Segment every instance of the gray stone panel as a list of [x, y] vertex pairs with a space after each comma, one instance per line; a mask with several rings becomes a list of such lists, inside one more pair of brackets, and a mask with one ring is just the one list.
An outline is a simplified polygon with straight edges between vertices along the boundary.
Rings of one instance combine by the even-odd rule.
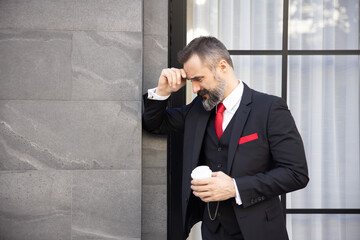
[[163, 240], [167, 239], [167, 229], [163, 226], [167, 226], [167, 171], [167, 140], [167, 136], [152, 135], [144, 131], [143, 132], [142, 136], [143, 141], [142, 166], [143, 174], [142, 182], [143, 186], [142, 191], [142, 240], [150, 240], [154, 239]]
[[143, 185], [166, 185], [167, 179], [167, 136], [156, 135], [152, 135], [144, 131], [143, 130], [142, 139], [142, 158], [143, 180]]
[[142, 180], [144, 185], [166, 185], [167, 181], [167, 171], [166, 167], [159, 168], [157, 167], [151, 167], [149, 168], [143, 168], [143, 175], [142, 173], [143, 178]]
[[26, 31], [28, 32], [1, 30], [0, 35], [0, 51], [2, 58], [0, 58], [0, 99], [45, 100], [140, 100], [142, 75], [142, 62], [141, 58], [142, 46], [142, 38], [141, 33], [115, 32], [73, 32]]
[[69, 99], [71, 96], [71, 62], [72, 34], [68, 32], [55, 32], [33, 31], [29, 32], [1, 30], [0, 35], [0, 99]]
[[0, 101], [0, 169], [5, 170], [42, 169], [140, 169], [141, 161], [141, 129], [140, 102], [90, 102], [82, 101], [78, 102], [66, 101]]
[[[155, 232], [151, 233], [142, 233], [142, 237], [141, 240], [165, 240], [169, 239], [167, 237], [167, 232]], [[165, 195], [164, 197], [166, 197]]]
[[157, 135], [151, 134], [147, 132], [144, 130], [142, 134], [142, 149], [143, 167], [147, 168], [149, 167], [150, 168], [154, 167], [159, 168], [166, 167], [167, 165], [167, 136], [165, 135]]
[[153, 88], [157, 86], [159, 77], [163, 68], [168, 68], [167, 64], [168, 60], [167, 56], [168, 50], [168, 40], [167, 36], [144, 35], [144, 72], [143, 93], [146, 93], [148, 89]]
[[22, 240], [25, 239], [48, 240], [56, 240], [71, 239], [71, 195], [72, 175], [70, 171], [38, 171], [16, 172], [7, 172], [1, 171], [0, 176], [0, 239]]
[[150, 185], [143, 185], [142, 213], [142, 239], [146, 240], [151, 239], [165, 240], [166, 238], [167, 230], [166, 226], [167, 226], [166, 220], [167, 214], [167, 196], [166, 185], [158, 185], [154, 186]]
[[72, 219], [72, 235], [74, 240], [91, 239], [122, 239], [127, 240], [140, 239], [141, 235], [141, 175], [141, 170], [129, 170], [119, 171], [115, 170], [109, 171], [100, 171], [102, 170], [92, 171], [74, 171], [73, 196], [72, 210], [73, 214]]
[[10, 0], [0, 0], [0, 28], [42, 29], [51, 30], [82, 30], [105, 31], [122, 31], [141, 32], [142, 25], [141, 20], [142, 11], [141, 0], [134, 0], [130, 1], [124, 0], [79, 0], [75, 1], [69, 0], [20, 0], [16, 1]]
[[[167, 182], [167, 136], [156, 136], [143, 131], [142, 138], [142, 163], [143, 177], [142, 182], [143, 186], [142, 191], [142, 240], [166, 240], [167, 238]], [[144, 60], [144, 67], [142, 93], [146, 93], [149, 88], [153, 88], [157, 86], [159, 77], [162, 69], [168, 67], [168, 0], [144, 0], [144, 52], [143, 56]]]
[[[143, 64], [143, 0], [0, 0], [0, 240], [34, 239], [38, 240], [67, 239], [83, 240], [102, 239], [141, 240], [142, 192], [142, 173], [148, 183], [162, 187], [161, 195], [166, 201], [166, 165], [152, 158], [148, 159], [149, 165], [143, 172], [141, 154], [141, 103]], [[160, 232], [151, 231], [146, 234], [157, 239], [166, 234], [166, 221], [162, 220]], [[151, 144], [149, 151], [154, 151], [159, 156], [167, 152], [160, 149], [153, 149]], [[150, 212], [166, 220], [166, 211], [158, 213]], [[166, 12], [162, 19], [168, 18]], [[158, 27], [152, 24], [154, 30]]]
[[147, 35], [149, 34], [154, 35], [158, 35], [167, 36], [168, 34], [168, 0], [144, 0], [144, 34]]
[[72, 77], [73, 79], [72, 100], [140, 100], [142, 76], [142, 38], [141, 33], [113, 32], [75, 32], [73, 38], [72, 69], [73, 73]]

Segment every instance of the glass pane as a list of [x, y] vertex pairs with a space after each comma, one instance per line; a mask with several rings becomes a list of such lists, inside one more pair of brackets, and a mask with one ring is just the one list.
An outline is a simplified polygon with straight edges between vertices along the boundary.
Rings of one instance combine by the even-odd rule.
[[321, 239], [332, 240], [358, 240], [360, 235], [360, 215], [354, 214], [318, 214], [314, 215], [308, 214], [287, 214], [287, 228], [290, 240], [317, 240]]
[[359, 49], [359, 0], [314, 0], [310, 1], [302, 0], [290, 0], [289, 13], [289, 49], [306, 50], [325, 50], [348, 49]]
[[[258, 91], [274, 95], [281, 97], [281, 75], [282, 77], [281, 69], [282, 63], [281, 56], [250, 56], [238, 55], [236, 56], [232, 55], [231, 57], [233, 62], [235, 75], [251, 88]], [[186, 91], [187, 93], [187, 103], [190, 103], [196, 96], [196, 94], [193, 94], [192, 89], [191, 82], [187, 81]]]
[[360, 208], [360, 194], [359, 125], [359, 56], [289, 56], [288, 102], [291, 110], [303, 139], [308, 162], [310, 181], [308, 186], [304, 189], [287, 195], [287, 208]]
[[233, 61], [235, 74], [240, 79], [244, 82], [250, 87], [258, 91], [264, 92], [269, 94], [276, 95], [281, 97], [281, 82], [282, 72], [281, 74], [282, 65], [281, 56], [250, 56], [239, 55], [235, 56], [231, 56]]
[[282, 30], [283, 8], [283, 0], [274, 0], [270, 1], [256, 0], [251, 1], [245, 0], [228, 0], [224, 1], [212, 0], [187, 0], [187, 41], [189, 42], [194, 38], [201, 36], [211, 35], [220, 39], [226, 46], [230, 50], [273, 50], [282, 48]]

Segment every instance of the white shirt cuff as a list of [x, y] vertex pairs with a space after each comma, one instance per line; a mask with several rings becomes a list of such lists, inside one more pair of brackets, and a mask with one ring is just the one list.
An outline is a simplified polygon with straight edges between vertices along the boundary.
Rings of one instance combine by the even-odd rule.
[[237, 186], [235, 179], [233, 178], [234, 183], [236, 191], [236, 195], [235, 200], [236, 200], [236, 204], [241, 205], [242, 203], [239, 192]]
[[155, 92], [157, 88], [152, 88], [154, 89], [148, 89], [148, 99], [155, 100], [165, 100], [169, 98], [171, 96], [169, 95], [170, 96], [165, 96], [165, 97], [157, 95]]

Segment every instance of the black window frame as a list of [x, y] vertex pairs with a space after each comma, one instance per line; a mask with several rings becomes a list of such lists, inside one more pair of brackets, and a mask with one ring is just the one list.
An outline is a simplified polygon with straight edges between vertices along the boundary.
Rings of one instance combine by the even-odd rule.
[[[182, 153], [183, 141], [183, 136], [180, 134], [171, 134], [168, 138], [168, 194], [167, 198], [168, 202], [168, 239], [182, 239], [181, 204]], [[230, 55], [273, 55], [282, 57], [282, 66], [281, 97], [287, 102], [288, 66], [288, 57], [294, 55], [360, 55], [360, 50], [288, 50], [288, 43], [289, 0], [283, 0], [283, 25], [282, 50], [229, 50]], [[168, 67], [182, 67], [177, 61], [177, 54], [186, 44], [186, 0], [168, 0], [169, 12], [169, 36]], [[360, 209], [352, 208], [286, 208], [286, 194], [281, 195], [281, 200], [284, 211], [284, 216], [286, 221], [286, 214], [360, 214]], [[172, 95], [169, 103], [169, 107], [178, 107], [183, 106], [186, 102], [186, 91], [184, 89]]]

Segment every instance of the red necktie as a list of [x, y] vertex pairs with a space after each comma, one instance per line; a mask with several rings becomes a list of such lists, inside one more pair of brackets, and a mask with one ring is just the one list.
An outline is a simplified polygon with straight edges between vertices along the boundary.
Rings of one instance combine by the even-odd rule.
[[223, 103], [219, 103], [219, 105], [217, 107], [217, 111], [215, 119], [215, 127], [216, 133], [219, 139], [220, 139], [221, 136], [223, 132], [222, 126], [223, 118], [223, 112], [225, 111], [225, 107]]

